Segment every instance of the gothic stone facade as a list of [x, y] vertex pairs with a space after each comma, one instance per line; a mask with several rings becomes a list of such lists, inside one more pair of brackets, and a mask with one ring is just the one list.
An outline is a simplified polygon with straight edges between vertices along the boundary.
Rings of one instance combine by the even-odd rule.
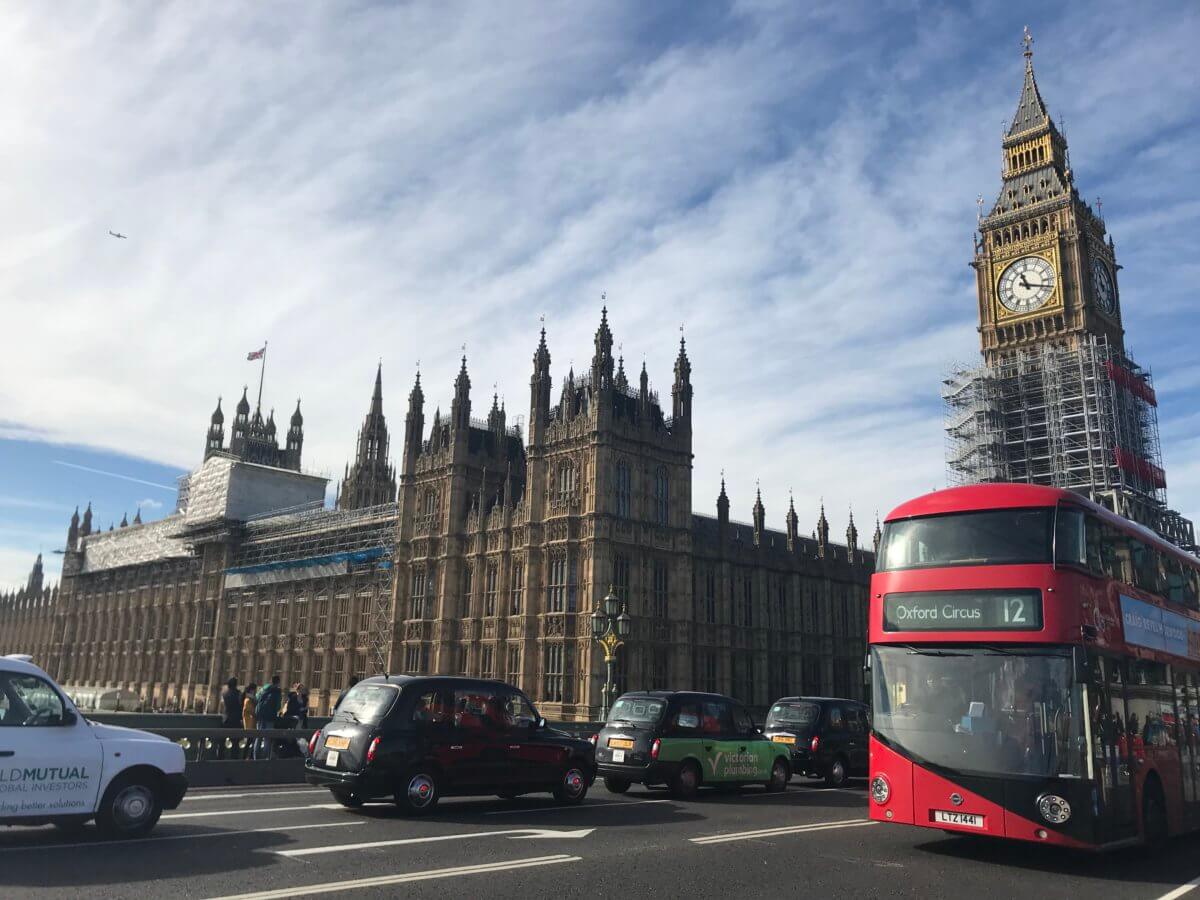
[[[800, 537], [794, 507], [783, 531], [767, 530], [761, 497], [754, 503], [751, 524], [733, 522], [723, 483], [714, 517], [692, 513], [692, 394], [690, 362], [681, 340], [667, 414], [643, 370], [635, 387], [612, 354], [613, 338], [603, 314], [589, 371], [563, 379], [555, 404], [544, 331], [534, 354], [526, 441], [495, 397], [485, 420], [471, 417], [470, 377], [464, 359], [447, 417], [436, 411], [427, 429], [420, 378], [409, 395], [397, 502], [391, 503], [380, 377], [352, 465], [339, 493], [339, 509], [220, 521], [186, 529], [167, 521], [92, 533], [90, 510], [72, 520], [61, 588], [41, 605], [36, 633], [10, 631], [8, 606], [0, 602], [0, 652], [32, 648], [63, 684], [123, 686], [141, 693], [152, 706], [214, 709], [218, 686], [230, 675], [258, 681], [274, 672], [310, 685], [317, 708], [328, 708], [352, 678], [375, 670], [456, 673], [500, 678], [519, 684], [551, 718], [591, 719], [598, 713], [605, 666], [590, 633], [589, 614], [612, 587], [633, 617], [632, 633], [617, 658], [619, 688], [694, 688], [731, 693], [759, 708], [787, 693], [862, 695], [867, 591], [875, 555], [860, 548], [852, 518], [845, 545], [832, 544], [823, 508], [812, 537]], [[102, 552], [106, 543], [148, 538], [145, 550], [123, 555]], [[217, 409], [205, 453], [229, 454], [219, 447]], [[294, 418], [296, 454], [286, 464], [299, 467], [300, 419]], [[256, 460], [271, 453], [266, 444], [254, 446]]]

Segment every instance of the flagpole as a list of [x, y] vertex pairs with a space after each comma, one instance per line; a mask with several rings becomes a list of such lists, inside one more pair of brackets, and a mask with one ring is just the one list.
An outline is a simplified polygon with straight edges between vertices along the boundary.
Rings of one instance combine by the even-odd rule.
[[261, 410], [261, 398], [263, 386], [263, 382], [265, 375], [265, 363], [267, 346], [268, 342], [264, 341], [262, 356], [262, 363], [260, 373], [260, 382], [256, 410]]

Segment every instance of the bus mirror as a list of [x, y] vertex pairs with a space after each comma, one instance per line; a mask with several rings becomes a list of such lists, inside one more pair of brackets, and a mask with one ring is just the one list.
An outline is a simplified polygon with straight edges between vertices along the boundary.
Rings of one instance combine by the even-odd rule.
[[863, 668], [864, 672], [871, 672], [871, 656], [869, 652], [864, 655]]
[[1091, 662], [1084, 648], [1076, 646], [1072, 648], [1072, 658], [1074, 679], [1076, 683], [1082, 684], [1086, 684], [1091, 682], [1093, 678], [1093, 671]]

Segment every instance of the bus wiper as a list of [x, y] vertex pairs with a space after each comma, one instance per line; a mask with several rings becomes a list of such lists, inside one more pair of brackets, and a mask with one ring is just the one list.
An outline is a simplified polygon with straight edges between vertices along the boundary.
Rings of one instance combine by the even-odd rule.
[[991, 654], [995, 655], [1024, 656], [1025, 654], [995, 645], [987, 645], [985, 649]]
[[909, 655], [917, 655], [943, 657], [965, 657], [970, 655], [968, 654], [959, 652], [931, 649], [923, 649], [917, 648], [911, 645], [902, 645], [906, 647]]

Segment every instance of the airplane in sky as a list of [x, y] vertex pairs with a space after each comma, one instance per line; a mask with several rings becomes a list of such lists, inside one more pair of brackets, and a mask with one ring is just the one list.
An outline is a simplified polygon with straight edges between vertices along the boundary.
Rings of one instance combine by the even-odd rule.
[[127, 239], [126, 235], [109, 230], [109, 234], [115, 238], [122, 239]]

